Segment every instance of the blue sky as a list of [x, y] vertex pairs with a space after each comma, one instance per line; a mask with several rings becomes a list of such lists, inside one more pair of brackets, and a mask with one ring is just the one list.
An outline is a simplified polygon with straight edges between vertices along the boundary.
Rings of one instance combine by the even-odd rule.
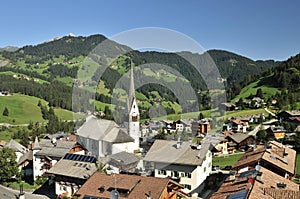
[[300, 52], [300, 17], [299, 13], [300, 1], [258, 0], [247, 1], [233, 0], [209, 0], [205, 1], [199, 0], [182, 1], [176, 0], [126, 0], [112, 0], [108, 1], [94, 0], [50, 0], [46, 1], [36, 0], [11, 0], [1, 2], [0, 17], [1, 28], [0, 33], [0, 47], [11, 45], [15, 46], [34, 45], [48, 40], [56, 36], [62, 36], [72, 33], [85, 36], [93, 34], [101, 34], [110, 37], [121, 32], [135, 28], [150, 27], [156, 27], [167, 28], [178, 31], [194, 39], [206, 49], [221, 49], [230, 51], [256, 60], [261, 59], [267, 59], [284, 60]]

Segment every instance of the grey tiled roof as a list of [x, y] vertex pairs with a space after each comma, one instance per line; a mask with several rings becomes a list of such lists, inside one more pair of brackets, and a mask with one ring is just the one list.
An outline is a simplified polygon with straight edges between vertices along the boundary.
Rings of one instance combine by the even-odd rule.
[[53, 144], [51, 140], [47, 139], [41, 139], [38, 143], [41, 150], [36, 153], [36, 155], [46, 156], [53, 157], [62, 157], [72, 149], [76, 143], [75, 141], [67, 141], [57, 140], [55, 144]]
[[237, 143], [240, 143], [241, 142], [250, 136], [251, 135], [249, 135], [242, 133], [236, 133], [232, 135], [231, 135], [226, 136], [229, 137]]
[[119, 127], [114, 121], [99, 119], [94, 116], [89, 116], [84, 124], [78, 129], [77, 134], [79, 136], [88, 138], [96, 140], [102, 140], [113, 143], [118, 143], [133, 142], [134, 140], [127, 132], [127, 130]]
[[19, 143], [12, 139], [7, 143], [6, 142], [5, 147], [13, 149], [20, 152], [25, 153], [26, 151], [26, 147], [25, 147]]
[[89, 178], [97, 169], [97, 167], [95, 163], [87, 162], [74, 161], [74, 160], [61, 159], [47, 172], [49, 173], [57, 175], [67, 176], [76, 178], [85, 179]]
[[[55, 147], [58, 148], [65, 148], [70, 149], [77, 143], [74, 141], [68, 141], [58, 140], [56, 141], [56, 145]], [[40, 147], [45, 148], [49, 147], [53, 147], [55, 146], [54, 145], [51, 141], [50, 139], [41, 139], [39, 142]]]
[[38, 155], [43, 156], [56, 157], [62, 158], [60, 157], [62, 157], [71, 150], [71, 148], [67, 149], [69, 148], [62, 148], [48, 147], [44, 147], [46, 148], [41, 148], [43, 149], [39, 151], [35, 154]]
[[138, 159], [135, 155], [125, 152], [124, 150], [123, 152], [117, 153], [110, 156], [111, 161], [115, 162], [119, 162], [119, 164], [123, 165], [127, 165], [131, 164], [136, 163], [139, 161], [139, 157]]
[[191, 148], [192, 143], [184, 141], [179, 143], [181, 143], [181, 144], [179, 148], [176, 147], [177, 141], [159, 140], [155, 140], [154, 144], [153, 144], [143, 160], [145, 161], [152, 162], [158, 162], [171, 164], [192, 165], [194, 166], [201, 165], [203, 161], [202, 152], [200, 156], [199, 155], [201, 150]]
[[33, 152], [34, 151], [30, 150], [28, 151], [22, 156], [20, 158], [18, 162], [18, 164], [20, 164], [26, 161], [26, 160], [30, 160], [29, 161], [33, 159]]

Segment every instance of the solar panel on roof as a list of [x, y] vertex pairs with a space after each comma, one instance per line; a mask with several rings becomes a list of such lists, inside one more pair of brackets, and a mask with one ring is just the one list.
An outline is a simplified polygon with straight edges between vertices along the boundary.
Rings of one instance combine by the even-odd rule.
[[74, 160], [75, 154], [71, 154], [69, 158], [70, 160]]
[[71, 160], [76, 161], [87, 162], [96, 163], [97, 159], [96, 158], [92, 156], [88, 156], [76, 154], [69, 154], [69, 153], [65, 155], [63, 159]]
[[69, 159], [69, 158], [71, 154], [67, 153], [64, 157], [64, 159]]
[[244, 191], [233, 194], [227, 196], [226, 199], [245, 199], [247, 195], [248, 191], [249, 190], [244, 190]]
[[86, 157], [87, 156], [80, 156], [79, 161], [85, 161]]

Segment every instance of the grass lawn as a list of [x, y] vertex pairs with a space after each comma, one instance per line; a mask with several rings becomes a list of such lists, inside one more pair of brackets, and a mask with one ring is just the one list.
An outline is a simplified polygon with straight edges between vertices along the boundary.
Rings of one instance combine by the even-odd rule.
[[300, 174], [300, 154], [297, 154], [297, 155], [296, 159], [297, 157], [296, 162], [296, 174]]
[[[202, 110], [204, 111], [197, 112], [192, 112], [180, 114], [173, 114], [167, 115], [167, 119], [170, 120], [176, 120], [188, 118], [198, 118], [200, 112], [205, 116], [203, 117], [211, 117], [211, 111], [213, 110]], [[243, 110], [226, 112], [225, 118], [236, 116], [240, 116], [249, 115], [258, 114], [262, 112], [263, 112], [266, 118], [268, 115], [268, 113], [263, 109], [253, 109], [249, 110]], [[157, 120], [166, 119], [162, 117], [160, 118], [154, 118]]]
[[71, 111], [64, 109], [54, 109], [55, 115], [57, 115], [58, 118], [62, 120], [72, 120], [81, 119], [85, 117], [85, 115], [84, 114], [76, 113], [75, 114]]
[[108, 106], [111, 110], [111, 108], [115, 108], [115, 105], [114, 104], [110, 104], [98, 101], [94, 101], [95, 108], [99, 109], [103, 111], [105, 110], [105, 106]]
[[[0, 99], [0, 123], [19, 124], [28, 124], [30, 121], [35, 122], [47, 122], [42, 117], [41, 111], [37, 104], [40, 99], [41, 101], [43, 106], [47, 105], [48, 103], [46, 101], [36, 97], [19, 94], [14, 94], [11, 96], [1, 96]], [[57, 115], [59, 119], [64, 120], [73, 120], [73, 113], [70, 111], [63, 109], [53, 109], [55, 110], [55, 114]], [[9, 112], [9, 116], [3, 116], [2, 114], [5, 107], [7, 107]], [[82, 118], [80, 114], [75, 114], [75, 119], [78, 118]]]
[[[47, 103], [46, 102], [38, 98], [30, 96], [28, 96], [20, 94], [14, 94], [11, 96], [1, 96], [0, 99], [0, 123], [22, 124], [29, 123], [29, 121], [33, 121], [44, 122], [40, 109], [37, 105], [39, 100], [40, 100], [45, 104]], [[2, 113], [5, 107], [7, 107], [9, 112], [9, 116], [3, 116]]]
[[19, 189], [19, 188], [21, 184], [23, 185], [23, 189], [28, 190], [34, 190], [35, 188], [35, 186], [33, 185], [31, 185], [23, 181], [19, 182], [15, 182], [9, 183], [9, 185], [10, 187], [15, 189]]
[[234, 155], [223, 156], [221, 157], [213, 156], [212, 166], [213, 165], [217, 165], [221, 167], [221, 168], [227, 166], [232, 166], [244, 155], [242, 154], [236, 154]]
[[[169, 120], [173, 120], [173, 121], [181, 119], [196, 118], [198, 118], [200, 112], [188, 112], [190, 113], [177, 114], [173, 114], [167, 115], [167, 119]], [[205, 111], [201, 111], [205, 118], [206, 117], [210, 117], [211, 110], [203, 110]], [[161, 120], [166, 118], [163, 117], [158, 117], [160, 118], [154, 118], [157, 120]]]
[[267, 117], [269, 115], [268, 112], [267, 112], [263, 109], [248, 109], [250, 110], [246, 110], [232, 111], [227, 111], [226, 114], [226, 118], [237, 116], [251, 115], [258, 114], [262, 113], [263, 112], [265, 117]]

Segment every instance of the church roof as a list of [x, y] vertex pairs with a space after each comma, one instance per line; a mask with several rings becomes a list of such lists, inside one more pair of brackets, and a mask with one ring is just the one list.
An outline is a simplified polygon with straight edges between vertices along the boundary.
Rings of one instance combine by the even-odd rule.
[[101, 140], [113, 143], [121, 143], [132, 142], [135, 140], [127, 133], [126, 129], [120, 128], [114, 121], [102, 119], [98, 119], [97, 117], [93, 116], [89, 116], [84, 124], [78, 129], [77, 134], [79, 136], [88, 138], [96, 140]]

